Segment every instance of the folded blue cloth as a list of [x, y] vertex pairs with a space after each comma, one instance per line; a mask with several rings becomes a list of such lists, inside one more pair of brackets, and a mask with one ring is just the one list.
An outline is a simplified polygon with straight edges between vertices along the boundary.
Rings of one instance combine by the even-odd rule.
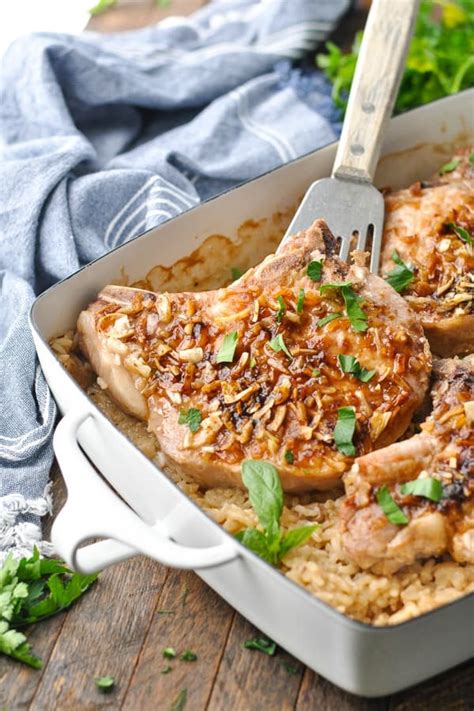
[[42, 541], [38, 518], [52, 508], [47, 481], [52, 460], [51, 437], [57, 411], [38, 365], [27, 321], [28, 310], [36, 294], [100, 255], [165, 220], [222, 191], [335, 139], [338, 129], [328, 86], [317, 71], [305, 73], [291, 68], [291, 63], [328, 36], [350, 4], [345, 0], [216, 0], [190, 18], [170, 18], [148, 29], [111, 35], [86, 32], [79, 36], [39, 34], [16, 40], [4, 57], [1, 80], [0, 155], [0, 561], [10, 549], [16, 556], [28, 553], [35, 542], [46, 553], [51, 549]]

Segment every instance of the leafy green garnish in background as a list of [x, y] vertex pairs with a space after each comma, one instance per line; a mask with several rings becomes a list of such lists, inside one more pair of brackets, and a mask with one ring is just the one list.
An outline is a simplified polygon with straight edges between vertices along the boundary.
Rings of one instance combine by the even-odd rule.
[[294, 548], [305, 543], [318, 526], [313, 524], [292, 529], [284, 534], [280, 526], [280, 520], [283, 510], [283, 492], [277, 469], [270, 463], [265, 461], [247, 460], [242, 463], [242, 480], [249, 493], [250, 502], [257, 516], [263, 531], [253, 528], [244, 529], [236, 534], [236, 538], [254, 552], [272, 565], [278, 565], [286, 554]]
[[[411, 43], [404, 73], [395, 107], [395, 113], [399, 113], [471, 87], [474, 83], [474, 0], [422, 0], [417, 20], [414, 36]], [[345, 54], [332, 42], [326, 42], [327, 54], [318, 54], [316, 58], [317, 65], [322, 68], [332, 84], [332, 96], [334, 103], [344, 112], [346, 108], [348, 96], [362, 39], [361, 31], [356, 36], [351, 52]]]
[[230, 363], [233, 361], [237, 344], [238, 339], [238, 335], [237, 331], [233, 331], [233, 332], [226, 334], [221, 345], [217, 354], [216, 361], [218, 363]]
[[177, 654], [176, 650], [172, 647], [167, 647], [162, 650], [162, 656], [167, 659], [174, 659], [177, 655]]
[[185, 425], [189, 427], [190, 431], [194, 433], [197, 432], [201, 424], [202, 419], [202, 415], [199, 409], [195, 408], [191, 408], [187, 410], [183, 409], [180, 412], [178, 420], [178, 424]]
[[232, 281], [234, 281], [240, 278], [243, 274], [244, 273], [240, 268], [236, 267], [232, 267], [231, 269], [231, 273]]
[[408, 523], [408, 519], [406, 516], [396, 503], [392, 497], [387, 486], [383, 485], [376, 493], [376, 499], [383, 512], [389, 521], [397, 525], [403, 525]]
[[40, 621], [70, 607], [89, 587], [97, 579], [97, 575], [83, 575], [70, 571], [61, 561], [49, 559], [40, 559], [39, 551], [35, 548], [32, 557], [15, 560], [10, 554], [0, 570], [0, 652], [37, 669], [42, 668], [42, 660], [33, 653], [25, 635], [17, 629]]
[[109, 692], [113, 689], [115, 685], [115, 678], [109, 675], [97, 678], [95, 680], [96, 687], [101, 691], [105, 693]]
[[390, 284], [399, 294], [414, 280], [414, 272], [400, 257], [397, 251], [394, 251], [391, 257], [393, 261], [396, 265], [392, 271], [391, 271], [384, 277], [386, 282]]
[[272, 641], [265, 638], [256, 638], [245, 641], [243, 645], [245, 647], [243, 648], [260, 651], [272, 657], [275, 654], [277, 647], [276, 643]]
[[402, 494], [407, 495], [421, 496], [435, 502], [439, 502], [443, 495], [443, 487], [441, 481], [432, 477], [425, 478], [420, 478], [405, 483], [400, 486], [400, 490]]
[[469, 232], [465, 229], [459, 225], [455, 223], [447, 223], [447, 227], [455, 232], [459, 239], [467, 244], [472, 247], [474, 244], [473, 238]]
[[356, 420], [355, 408], [352, 406], [338, 408], [337, 420], [333, 435], [334, 435], [334, 440], [338, 450], [344, 455], [354, 457], [356, 453], [356, 449], [352, 441], [355, 430]]
[[[92, 15], [96, 15], [100, 14], [108, 9], [112, 7], [116, 4], [117, 0], [98, 0], [95, 6], [94, 6], [89, 9], [89, 13]], [[164, 9], [171, 5], [172, 0], [155, 0], [156, 5]]]
[[363, 382], [367, 382], [375, 375], [376, 371], [372, 370], [370, 371], [362, 367], [354, 356], [350, 355], [339, 355], [338, 358], [339, 364], [343, 373], [352, 374], [358, 379]]
[[190, 650], [185, 650], [180, 656], [180, 660], [182, 661], [189, 662], [193, 662], [197, 660], [198, 658], [197, 654], [193, 652]]
[[453, 172], [459, 165], [460, 164], [460, 160], [459, 158], [455, 158], [450, 161], [442, 166], [438, 171], [439, 175], [444, 175], [444, 174]]

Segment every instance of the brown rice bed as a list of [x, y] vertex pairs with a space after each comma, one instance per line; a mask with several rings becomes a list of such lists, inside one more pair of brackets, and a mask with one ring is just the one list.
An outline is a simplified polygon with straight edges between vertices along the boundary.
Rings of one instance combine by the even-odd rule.
[[[386, 576], [364, 571], [348, 559], [342, 548], [337, 513], [343, 496], [327, 499], [327, 494], [287, 496], [282, 521], [284, 528], [290, 528], [307, 523], [320, 523], [319, 527], [306, 544], [288, 554], [281, 568], [285, 575], [340, 611], [355, 619], [377, 625], [397, 624], [457, 599], [474, 590], [474, 565], [457, 564], [448, 555], [441, 559], [430, 559], [410, 566], [390, 576]], [[161, 456], [155, 436], [148, 432], [145, 424], [123, 413], [112, 401], [105, 390], [100, 388], [87, 366], [74, 353], [74, 335], [72, 331], [53, 341], [52, 346], [61, 361], [87, 391], [91, 398], [111, 421], [140, 449], [150, 458], [161, 464]], [[230, 532], [235, 533], [244, 527], [257, 525], [256, 518], [243, 491], [227, 488], [205, 490], [179, 473], [168, 470], [168, 475], [217, 522]]]

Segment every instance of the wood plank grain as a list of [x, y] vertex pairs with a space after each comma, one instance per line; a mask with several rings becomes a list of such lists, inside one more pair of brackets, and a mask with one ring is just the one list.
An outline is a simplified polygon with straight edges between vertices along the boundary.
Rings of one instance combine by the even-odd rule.
[[344, 691], [311, 670], [307, 668], [305, 672], [298, 699], [295, 711], [311, 711], [316, 709], [320, 711], [387, 711], [389, 705], [389, 701], [388, 697], [377, 699], [367, 699], [355, 696]]
[[[187, 688], [188, 697], [187, 709], [205, 710], [234, 614], [233, 609], [192, 572], [170, 571], [158, 604], [158, 610], [171, 611], [175, 614], [155, 613], [123, 704], [125, 711], [165, 711], [181, 689]], [[196, 662], [163, 659], [162, 649], [169, 646], [175, 648], [179, 656], [187, 648], [199, 656]], [[161, 672], [169, 665], [173, 670], [165, 675]]]
[[236, 613], [208, 705], [207, 711], [221, 711], [226, 708], [236, 711], [260, 711], [264, 710], [279, 711], [293, 711], [304, 669], [303, 665], [282, 649], [278, 649], [276, 656], [271, 657], [258, 651], [245, 649], [243, 645], [245, 641], [262, 635], [257, 629], [241, 616]]
[[[389, 707], [390, 711], [432, 711], [436, 710], [443, 711], [474, 711], [474, 662], [470, 661], [423, 683], [393, 696]], [[473, 624], [473, 620], [466, 620], [466, 624]]]
[[[95, 709], [107, 706], [117, 708], [123, 698], [156, 606], [156, 602], [168, 572], [164, 567], [142, 557], [138, 557], [105, 571], [96, 585], [78, 604], [69, 611], [30, 707], [34, 710], [48, 711], [61, 708], [69, 711]], [[112, 693], [104, 694], [95, 688], [94, 678], [110, 674], [118, 681]]]

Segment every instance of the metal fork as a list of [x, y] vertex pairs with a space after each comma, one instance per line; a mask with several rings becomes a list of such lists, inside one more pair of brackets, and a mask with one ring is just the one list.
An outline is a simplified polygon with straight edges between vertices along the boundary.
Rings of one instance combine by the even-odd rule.
[[317, 217], [324, 219], [333, 233], [340, 238], [340, 258], [347, 260], [352, 245], [361, 250], [368, 248], [371, 237], [371, 250], [370, 271], [378, 272], [384, 219], [384, 201], [382, 195], [372, 184], [386, 125], [391, 114], [399, 86], [420, 0], [373, 0], [366, 25], [351, 89], [345, 118], [331, 177], [316, 181], [311, 185], [286, 232], [279, 249], [289, 236], [309, 227]]

